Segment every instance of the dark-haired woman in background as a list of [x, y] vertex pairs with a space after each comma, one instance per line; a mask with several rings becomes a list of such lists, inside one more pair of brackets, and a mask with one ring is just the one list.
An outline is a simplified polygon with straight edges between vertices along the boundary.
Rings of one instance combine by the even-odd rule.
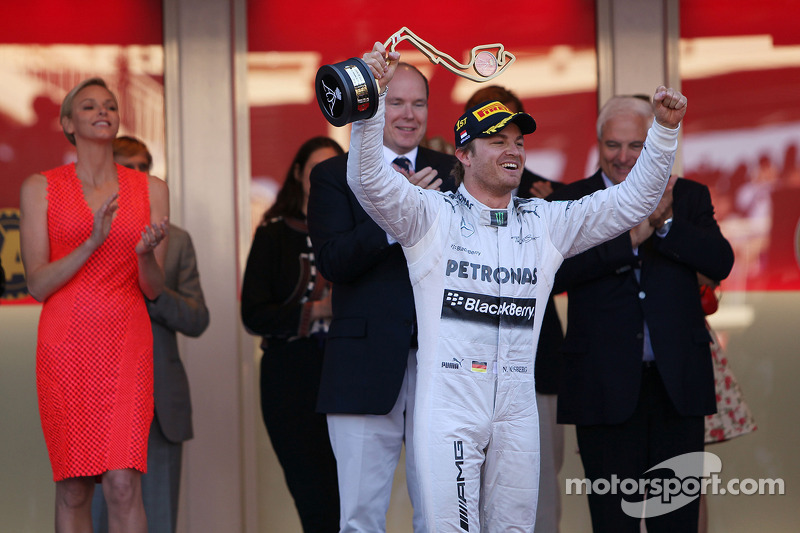
[[248, 330], [263, 337], [260, 382], [262, 415], [272, 444], [282, 468], [305, 532], [339, 532], [339, 506], [336, 464], [330, 445], [325, 415], [315, 412], [322, 362], [324, 337], [331, 317], [330, 284], [317, 272], [306, 223], [310, 171], [317, 163], [344, 152], [336, 142], [326, 137], [315, 137], [305, 142], [296, 154], [274, 204], [265, 214], [255, 234], [244, 275], [241, 302], [242, 319]]

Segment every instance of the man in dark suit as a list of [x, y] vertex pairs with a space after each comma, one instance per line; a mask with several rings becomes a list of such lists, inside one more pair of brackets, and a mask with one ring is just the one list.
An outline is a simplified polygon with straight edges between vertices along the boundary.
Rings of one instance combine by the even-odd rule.
[[[558, 423], [576, 425], [578, 444], [588, 481], [658, 477], [662, 472], [646, 473], [651, 467], [680, 455], [703, 450], [704, 416], [716, 410], [711, 354], [698, 289], [697, 272], [718, 281], [728, 276], [733, 264], [733, 251], [716, 223], [708, 189], [699, 183], [673, 177], [654, 213], [640, 225], [610, 241], [564, 261], [556, 276], [554, 292], [569, 291], [567, 333], [562, 349], [564, 363], [558, 403]], [[645, 147], [644, 142], [653, 114], [651, 103], [635, 97], [615, 97], [602, 108], [597, 124], [601, 169], [594, 175], [555, 192], [549, 200], [573, 200], [623, 181]], [[589, 502], [594, 532], [638, 532], [640, 519], [622, 510], [622, 500], [642, 502], [643, 494], [627, 495], [618, 489], [607, 494], [589, 493]], [[648, 532], [697, 532], [698, 498], [689, 503], [657, 517], [644, 508]], [[653, 489], [648, 500], [651, 512], [662, 500]]]
[[[147, 473], [142, 476], [142, 493], [149, 533], [174, 533], [177, 529], [177, 518], [183, 442], [193, 438], [191, 402], [187, 375], [179, 355], [176, 332], [192, 337], [202, 335], [209, 323], [209, 314], [200, 284], [195, 253], [190, 235], [180, 227], [170, 223], [167, 253], [164, 265], [165, 281], [163, 293], [155, 300], [146, 302], [152, 326], [154, 350], [154, 401], [155, 411], [148, 440]], [[124, 166], [146, 172], [150, 171], [152, 159], [145, 145], [135, 138], [121, 137], [114, 141], [115, 161]], [[100, 533], [108, 531], [106, 504], [101, 491], [95, 490], [93, 505], [94, 532]]]
[[[346, 183], [347, 154], [319, 163], [312, 172], [308, 211], [309, 230], [320, 272], [333, 283], [332, 296], [333, 317], [326, 346], [317, 409], [327, 414], [332, 447], [337, 460], [341, 508], [341, 531], [384, 532], [393, 478], [403, 442], [411, 443], [416, 362], [416, 328], [413, 295], [406, 261], [401, 248], [362, 209]], [[428, 107], [428, 84], [423, 75], [411, 65], [401, 63], [388, 90], [383, 144], [385, 161], [406, 175], [410, 181], [424, 188], [454, 189], [449, 173], [456, 158], [418, 146], [426, 131]], [[414, 531], [423, 531], [412, 446], [406, 446], [406, 473], [409, 493], [414, 510]]]

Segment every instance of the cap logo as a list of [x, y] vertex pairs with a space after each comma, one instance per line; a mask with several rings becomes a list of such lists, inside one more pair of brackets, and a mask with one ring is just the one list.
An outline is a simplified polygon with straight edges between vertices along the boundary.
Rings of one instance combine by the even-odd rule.
[[490, 116], [499, 112], [507, 113], [511, 113], [509, 109], [504, 105], [498, 102], [492, 102], [474, 111], [473, 115], [480, 121], [484, 120]]
[[456, 126], [456, 130], [461, 129], [466, 123], [467, 122], [467, 118], [463, 118], [459, 120]]

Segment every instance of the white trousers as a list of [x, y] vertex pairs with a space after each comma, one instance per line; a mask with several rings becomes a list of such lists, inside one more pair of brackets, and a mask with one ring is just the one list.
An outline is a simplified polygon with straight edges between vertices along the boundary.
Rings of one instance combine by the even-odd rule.
[[464, 362], [455, 367], [441, 366], [441, 370], [418, 373], [414, 443], [427, 528], [430, 533], [533, 533], [538, 499], [539, 465], [540, 460], [538, 416], [532, 368], [527, 372], [504, 372], [501, 377], [494, 373], [492, 360], [484, 366], [473, 367], [473, 361], [482, 361], [465, 352]]
[[332, 448], [336, 458], [341, 510], [340, 529], [342, 533], [360, 532], [377, 533], [386, 531], [386, 516], [390, 503], [394, 475], [404, 442], [408, 443], [406, 447], [406, 472], [408, 493], [414, 510], [413, 523], [415, 533], [421, 533], [425, 531], [420, 502], [420, 494], [417, 481], [415, 455], [413, 449], [413, 420], [416, 374], [416, 349], [412, 349], [409, 354], [408, 366], [398, 398], [392, 410], [385, 415], [327, 414], [327, 421]]

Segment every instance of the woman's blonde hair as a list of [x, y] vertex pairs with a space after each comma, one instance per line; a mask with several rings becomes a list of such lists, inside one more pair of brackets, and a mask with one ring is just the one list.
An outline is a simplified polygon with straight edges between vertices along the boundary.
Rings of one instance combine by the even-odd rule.
[[109, 89], [105, 81], [99, 77], [94, 77], [85, 80], [76, 85], [65, 97], [61, 105], [60, 112], [60, 122], [65, 135], [71, 144], [75, 145], [76, 143], [74, 134], [68, 134], [64, 128], [64, 118], [72, 119], [72, 109], [75, 97], [82, 90], [87, 87], [97, 85], [109, 91], [116, 102], [117, 99], [113, 92]]

